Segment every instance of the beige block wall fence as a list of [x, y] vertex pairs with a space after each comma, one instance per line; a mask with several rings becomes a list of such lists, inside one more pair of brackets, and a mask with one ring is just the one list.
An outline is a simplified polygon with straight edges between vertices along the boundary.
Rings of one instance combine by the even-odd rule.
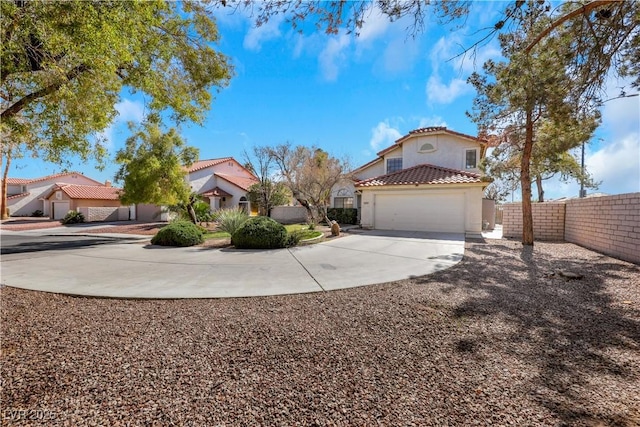
[[77, 209], [85, 218], [85, 222], [110, 221], [124, 221], [129, 220], [130, 215], [128, 206], [123, 207], [80, 207]]
[[[534, 227], [534, 240], [567, 241], [621, 259], [640, 264], [640, 192], [620, 195], [577, 199], [560, 202], [533, 203], [532, 208]], [[520, 203], [503, 204], [503, 237], [522, 238], [522, 212]]]

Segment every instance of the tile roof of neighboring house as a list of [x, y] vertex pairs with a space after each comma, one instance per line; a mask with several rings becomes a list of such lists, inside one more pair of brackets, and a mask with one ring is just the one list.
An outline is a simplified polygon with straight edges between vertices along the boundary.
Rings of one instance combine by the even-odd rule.
[[229, 182], [246, 191], [248, 190], [250, 186], [258, 182], [258, 179], [254, 178], [244, 177], [232, 175], [228, 175], [219, 173], [215, 173], [214, 175], [223, 179]]
[[30, 179], [20, 178], [7, 178], [7, 184], [27, 184], [44, 181], [56, 179], [64, 176], [75, 175], [79, 175], [87, 179], [96, 183], [96, 185], [101, 185], [103, 184], [86, 176], [78, 172], [63, 172], [54, 174], [42, 177]]
[[27, 196], [31, 193], [27, 192], [24, 192], [26, 193], [21, 193], [7, 196], [7, 200], [17, 199], [23, 197]]
[[207, 197], [232, 197], [232, 195], [223, 190], [218, 187], [215, 187], [214, 189], [203, 192], [201, 195]]
[[207, 160], [203, 160], [195, 162], [188, 168], [188, 173], [196, 172], [197, 171], [213, 166], [223, 163], [230, 160], [235, 160], [231, 157], [224, 157], [226, 158], [211, 159]]
[[118, 200], [121, 189], [113, 187], [109, 187], [101, 185], [92, 186], [88, 185], [81, 185], [58, 183], [53, 189], [51, 194], [48, 197], [56, 191], [61, 190], [72, 199], [84, 199], [107, 200]]
[[7, 180], [7, 184], [12, 185], [16, 185], [29, 183], [31, 181], [30, 179], [22, 178], [12, 178], [8, 177]]
[[368, 187], [392, 185], [408, 185], [431, 184], [457, 184], [482, 183], [481, 175], [473, 173], [451, 169], [441, 167], [427, 164], [422, 164], [389, 174], [364, 180], [356, 183], [356, 187]]

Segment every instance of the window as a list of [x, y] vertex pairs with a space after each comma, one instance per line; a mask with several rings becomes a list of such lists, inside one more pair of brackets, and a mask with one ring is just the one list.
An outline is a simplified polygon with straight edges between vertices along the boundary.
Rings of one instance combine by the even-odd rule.
[[334, 200], [334, 207], [337, 208], [353, 208], [353, 197], [335, 197]]
[[436, 150], [435, 145], [431, 143], [425, 143], [420, 147], [419, 152], [422, 153], [431, 152]]
[[402, 158], [389, 158], [391, 159], [387, 159], [387, 174], [388, 174], [399, 171], [403, 169], [402, 164]]
[[240, 199], [238, 204], [240, 209], [244, 211], [245, 213], [249, 214], [249, 203], [246, 197], [242, 196]]
[[465, 161], [465, 168], [468, 169], [472, 169], [477, 168], [477, 151], [474, 149], [470, 150], [466, 150]]

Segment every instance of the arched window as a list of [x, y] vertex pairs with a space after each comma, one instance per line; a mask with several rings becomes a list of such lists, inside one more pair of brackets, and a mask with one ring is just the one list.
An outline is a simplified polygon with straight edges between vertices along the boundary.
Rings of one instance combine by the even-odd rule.
[[420, 146], [419, 152], [423, 153], [435, 151], [436, 149], [435, 145], [431, 143], [425, 143]]
[[242, 196], [239, 201], [239, 206], [244, 212], [249, 213], [249, 203], [246, 197], [244, 196]]

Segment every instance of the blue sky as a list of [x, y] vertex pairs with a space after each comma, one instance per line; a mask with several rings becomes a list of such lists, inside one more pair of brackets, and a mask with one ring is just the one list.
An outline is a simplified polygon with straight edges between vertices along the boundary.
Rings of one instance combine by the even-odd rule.
[[[466, 26], [454, 32], [429, 21], [426, 30], [416, 38], [407, 36], [408, 21], [390, 22], [372, 10], [359, 37], [345, 34], [331, 35], [310, 32], [300, 35], [282, 21], [274, 19], [261, 28], [255, 28], [250, 17], [239, 13], [231, 14], [223, 10], [217, 14], [221, 38], [218, 48], [232, 59], [236, 72], [229, 86], [216, 94], [204, 126], [185, 126], [180, 129], [188, 144], [199, 147], [201, 159], [232, 156], [242, 162], [244, 150], [249, 151], [255, 145], [273, 145], [289, 142], [295, 145], [315, 145], [339, 157], [346, 156], [355, 168], [373, 159], [376, 153], [413, 129], [425, 126], [446, 126], [455, 131], [476, 135], [477, 127], [464, 115], [471, 107], [475, 90], [465, 82], [470, 73], [480, 69], [485, 59], [500, 56], [496, 39], [479, 49], [475, 58], [453, 59], [462, 49], [482, 37], [475, 30], [492, 25], [502, 3], [474, 3], [475, 10]], [[640, 97], [610, 101], [605, 104], [603, 124], [594, 139], [587, 147], [586, 164], [597, 180], [603, 182], [598, 191], [614, 194], [640, 191]], [[130, 134], [125, 122], [141, 120], [144, 114], [144, 99], [125, 93], [117, 107], [120, 115], [110, 128], [105, 131], [112, 156]], [[60, 166], [26, 158], [14, 160], [10, 176], [29, 178], [59, 172]], [[93, 164], [76, 162], [71, 168], [101, 181], [112, 179], [118, 167], [110, 161], [104, 171], [98, 171]], [[577, 183], [564, 184], [554, 180], [545, 184], [546, 198], [578, 195]], [[625, 83], [611, 78], [609, 95], [614, 97]]]

